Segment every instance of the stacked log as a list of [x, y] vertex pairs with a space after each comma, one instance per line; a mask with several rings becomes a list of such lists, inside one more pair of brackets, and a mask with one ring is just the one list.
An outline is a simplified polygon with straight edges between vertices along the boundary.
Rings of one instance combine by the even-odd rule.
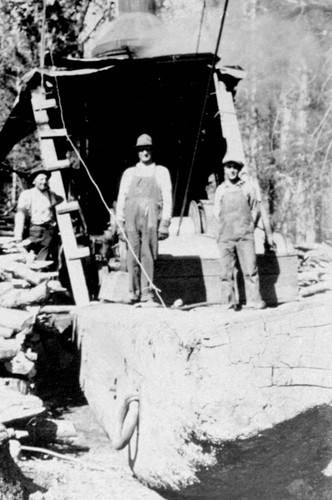
[[300, 295], [303, 297], [308, 297], [320, 293], [325, 292], [332, 289], [332, 248], [324, 243], [313, 247], [297, 246], [296, 248], [299, 260], [298, 277], [298, 281], [300, 289]]

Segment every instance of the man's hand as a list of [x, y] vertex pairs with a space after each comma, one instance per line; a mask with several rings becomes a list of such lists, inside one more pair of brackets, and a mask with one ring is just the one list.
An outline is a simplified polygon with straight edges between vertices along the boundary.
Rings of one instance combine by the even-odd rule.
[[266, 240], [265, 244], [267, 248], [267, 250], [275, 251], [276, 249], [276, 244], [273, 239], [273, 235], [271, 234], [266, 234]]
[[158, 228], [158, 240], [163, 240], [168, 238], [169, 234], [169, 228], [170, 222], [166, 220], [161, 220], [160, 224]]

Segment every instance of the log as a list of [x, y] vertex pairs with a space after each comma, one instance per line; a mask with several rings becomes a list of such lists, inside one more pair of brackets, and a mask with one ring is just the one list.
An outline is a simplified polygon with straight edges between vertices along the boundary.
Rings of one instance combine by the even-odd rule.
[[29, 289], [17, 289], [13, 287], [7, 293], [0, 295], [0, 306], [7, 308], [17, 308], [24, 307], [31, 304], [35, 304], [40, 302], [46, 299], [50, 294], [50, 290], [46, 282], [42, 283]]
[[74, 425], [71, 421], [66, 420], [48, 419], [39, 417], [34, 419], [27, 425], [26, 429], [31, 437], [33, 437], [34, 442], [52, 442], [68, 440], [72, 440], [73, 438], [77, 438], [77, 433], [76, 429]]
[[28, 358], [23, 351], [19, 351], [15, 356], [15, 357], [5, 363], [5, 366], [8, 372], [18, 375], [23, 375], [27, 377], [32, 378], [36, 375], [35, 362]]
[[20, 393], [24, 395], [29, 394], [30, 390], [30, 382], [27, 380], [22, 378], [12, 377], [0, 377], [0, 391], [2, 387], [3, 388], [6, 388]]
[[11, 328], [0, 326], [0, 337], [7, 339], [13, 336], [15, 332], [16, 331], [12, 328]]
[[21, 337], [17, 335], [16, 337], [12, 339], [8, 339], [0, 338], [0, 361], [4, 361], [9, 360], [13, 358], [20, 352], [22, 344], [24, 339]]
[[3, 327], [11, 328], [18, 332], [25, 328], [30, 327], [34, 324], [35, 319], [35, 315], [32, 313], [27, 311], [23, 311], [18, 309], [12, 309], [0, 307], [0, 326], [5, 326]]
[[306, 287], [305, 289], [300, 290], [300, 295], [303, 297], [308, 297], [314, 295], [318, 293], [322, 293], [327, 291], [330, 290], [330, 287], [324, 283], [318, 283]]
[[8, 500], [24, 500], [28, 495], [24, 485], [25, 483], [23, 474], [11, 456], [9, 446], [9, 436], [4, 426], [0, 425], [0, 498]]
[[35, 286], [39, 284], [43, 281], [50, 279], [58, 278], [58, 272], [36, 272], [31, 269], [28, 265], [18, 262], [13, 262], [8, 261], [6, 264], [6, 262], [2, 263], [2, 267], [4, 270], [12, 273], [14, 277], [26, 280], [30, 283]]
[[39, 314], [54, 314], [69, 313], [74, 312], [77, 308], [77, 306], [71, 305], [46, 305], [41, 307], [39, 311]]
[[41, 283], [42, 278], [38, 272], [32, 271], [29, 267], [22, 263], [8, 261], [7, 263], [1, 263], [4, 270], [12, 273], [14, 277], [24, 279], [33, 285], [37, 285]]
[[32, 395], [24, 395], [14, 390], [0, 386], [0, 399], [1, 403], [0, 410], [0, 423], [6, 424], [40, 415], [45, 411], [42, 400], [36, 396]]

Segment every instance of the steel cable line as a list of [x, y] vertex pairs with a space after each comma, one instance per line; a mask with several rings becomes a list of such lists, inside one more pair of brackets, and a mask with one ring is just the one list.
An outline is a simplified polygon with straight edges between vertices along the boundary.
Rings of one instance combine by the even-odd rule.
[[[197, 40], [195, 55], [194, 63], [197, 64], [198, 53], [201, 37], [204, 18], [206, 7], [206, 0], [203, 0], [199, 29]], [[182, 134], [181, 138], [183, 139], [185, 135], [188, 124], [189, 118], [189, 114], [190, 104], [189, 100], [187, 100], [185, 116], [184, 124], [182, 130]], [[178, 187], [179, 175], [179, 169], [177, 167], [176, 181], [174, 186], [173, 201], [173, 205], [174, 207]], [[177, 163], [179, 167], [183, 157], [183, 146], [182, 146], [178, 159]], [[192, 76], [189, 83], [189, 92], [192, 88], [194, 83], [194, 77]], [[179, 235], [179, 230], [176, 234]], [[182, 140], [181, 142], [182, 145]]]
[[209, 90], [211, 83], [215, 67], [220, 44], [222, 34], [228, 6], [229, 0], [225, 0], [225, 2], [222, 16], [215, 49], [213, 56], [212, 64], [209, 73], [207, 85], [202, 109], [200, 117], [199, 125], [194, 148], [192, 159], [187, 182], [186, 188], [181, 211], [180, 216], [179, 225], [177, 234], [179, 234], [183, 218], [188, 196], [190, 182], [192, 177], [193, 169], [196, 158], [200, 136], [202, 128], [204, 117], [205, 112], [209, 95]]

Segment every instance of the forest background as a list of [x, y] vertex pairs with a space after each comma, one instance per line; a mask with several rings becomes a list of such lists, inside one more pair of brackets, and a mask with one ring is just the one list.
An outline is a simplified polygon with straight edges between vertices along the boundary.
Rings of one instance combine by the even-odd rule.
[[[332, 0], [229, 0], [227, 14], [218, 53], [223, 65], [240, 66], [246, 71], [246, 78], [239, 83], [236, 96], [236, 104], [248, 167], [258, 176], [274, 229], [288, 236], [296, 243], [332, 242], [332, 28]], [[41, 66], [45, 48], [54, 55], [77, 57], [89, 57], [95, 39], [105, 23], [117, 17], [120, 11], [131, 11], [132, 0], [0, 0], [0, 128], [8, 117], [20, 87], [22, 78], [30, 69]], [[225, 4], [224, 0], [138, 0], [141, 6], [157, 15], [168, 26], [160, 45], [176, 52], [215, 51], [219, 28]], [[14, 147], [1, 167], [0, 175], [12, 168], [21, 171], [29, 170], [38, 155], [36, 140], [30, 137]]]

